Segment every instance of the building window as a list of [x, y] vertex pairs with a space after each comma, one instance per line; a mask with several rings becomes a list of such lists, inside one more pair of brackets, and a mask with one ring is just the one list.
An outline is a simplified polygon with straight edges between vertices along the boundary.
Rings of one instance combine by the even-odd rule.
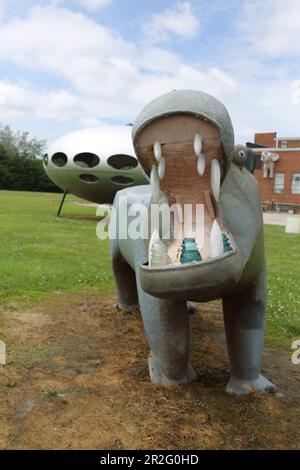
[[52, 156], [51, 160], [54, 165], [58, 167], [62, 167], [66, 165], [68, 161], [67, 155], [66, 154], [61, 152], [57, 152]]
[[117, 154], [109, 157], [107, 161], [108, 165], [109, 165], [118, 170], [130, 170], [135, 168], [139, 165], [137, 159], [129, 155], [123, 154]]
[[283, 173], [275, 173], [274, 184], [274, 193], [278, 193], [276, 194], [282, 193], [284, 192], [284, 188], [285, 174]]
[[284, 140], [281, 142], [281, 148], [287, 148], [288, 146], [288, 142]]
[[98, 165], [100, 161], [99, 157], [96, 154], [87, 152], [77, 154], [74, 158], [74, 162], [77, 166], [85, 168], [92, 168]]
[[300, 194], [300, 173], [294, 173], [292, 176], [292, 183], [291, 190], [292, 194]]

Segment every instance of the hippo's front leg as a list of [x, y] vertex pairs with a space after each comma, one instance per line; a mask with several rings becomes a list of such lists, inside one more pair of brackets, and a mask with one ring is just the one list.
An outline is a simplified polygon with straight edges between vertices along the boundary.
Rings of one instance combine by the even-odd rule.
[[151, 296], [140, 290], [140, 303], [142, 316], [147, 337], [151, 351], [149, 357], [149, 368], [150, 378], [153, 383], [160, 384], [176, 384], [185, 383], [195, 379], [196, 375], [192, 368], [188, 363], [189, 351], [189, 314], [187, 310], [185, 301], [178, 301], [159, 299]]
[[240, 395], [256, 391], [276, 392], [277, 388], [268, 380], [260, 374], [264, 332], [264, 322], [266, 301], [265, 298], [265, 278], [263, 273], [255, 285], [245, 290], [231, 296], [223, 299], [224, 320], [230, 365], [230, 379], [226, 387], [226, 392], [235, 395]]

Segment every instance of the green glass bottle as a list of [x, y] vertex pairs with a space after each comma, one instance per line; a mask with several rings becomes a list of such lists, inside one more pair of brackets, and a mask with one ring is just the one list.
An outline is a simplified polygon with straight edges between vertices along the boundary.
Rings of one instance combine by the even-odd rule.
[[181, 248], [180, 264], [184, 264], [189, 263], [193, 261], [199, 262], [203, 260], [202, 259], [200, 252], [197, 248], [196, 243], [194, 238], [185, 238], [182, 243]]
[[223, 233], [222, 234], [223, 241], [224, 253], [231, 251], [232, 251], [228, 237]]

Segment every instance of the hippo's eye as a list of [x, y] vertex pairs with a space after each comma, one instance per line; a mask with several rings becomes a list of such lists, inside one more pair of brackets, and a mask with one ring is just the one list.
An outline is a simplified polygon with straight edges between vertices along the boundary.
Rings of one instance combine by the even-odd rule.
[[247, 149], [240, 145], [236, 145], [234, 149], [233, 155], [233, 159], [234, 163], [240, 167], [244, 166], [247, 159], [247, 154], [248, 156]]

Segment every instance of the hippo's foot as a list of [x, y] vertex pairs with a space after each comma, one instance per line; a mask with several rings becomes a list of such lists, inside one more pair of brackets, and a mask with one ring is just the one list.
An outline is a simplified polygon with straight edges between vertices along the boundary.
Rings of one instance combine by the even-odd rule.
[[271, 382], [261, 375], [255, 379], [251, 380], [247, 380], [231, 377], [226, 387], [225, 391], [232, 395], [242, 395], [251, 393], [256, 392], [276, 393], [280, 390]]
[[196, 373], [190, 364], [187, 365], [187, 369], [185, 375], [179, 379], [172, 379], [168, 377], [162, 372], [157, 363], [153, 357], [151, 353], [150, 354], [148, 360], [150, 379], [152, 383], [162, 385], [174, 385], [188, 383], [197, 379], [197, 375]]
[[120, 303], [115, 304], [115, 306], [117, 310], [122, 312], [125, 313], [133, 314], [138, 313], [140, 312], [140, 308], [138, 302], [137, 304], [129, 305], [123, 304], [119, 302]]

